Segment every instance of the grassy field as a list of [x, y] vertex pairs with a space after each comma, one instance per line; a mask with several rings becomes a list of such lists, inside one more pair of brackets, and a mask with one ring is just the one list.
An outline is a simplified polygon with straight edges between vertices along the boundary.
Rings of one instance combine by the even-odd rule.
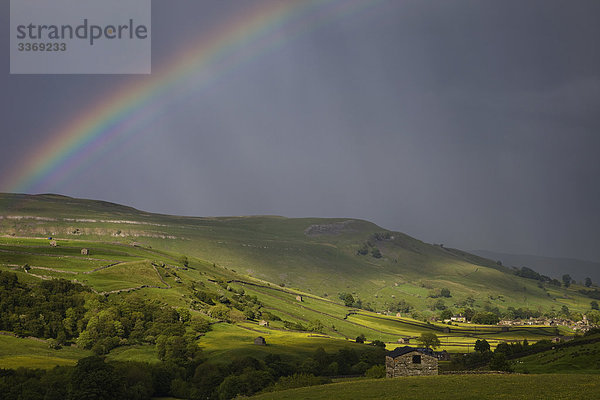
[[0, 368], [17, 368], [21, 367], [34, 368], [49, 369], [59, 365], [75, 365], [78, 359], [92, 355], [91, 352], [75, 348], [65, 347], [59, 350], [50, 349], [45, 342], [33, 339], [19, 338], [10, 336], [0, 335]]
[[457, 400], [493, 400], [504, 399], [509, 400], [532, 399], [557, 400], [582, 398], [589, 399], [600, 398], [600, 375], [594, 375], [447, 375], [449, 376], [414, 377], [374, 380], [359, 380], [263, 394], [251, 398], [259, 400], [277, 399], [302, 400], [308, 399], [315, 400], [343, 399], [348, 400], [356, 399], [391, 400], [401, 399], [412, 400], [430, 400], [434, 399]]
[[600, 373], [600, 342], [585, 344], [569, 347], [559, 347], [555, 349], [517, 359], [513, 363], [516, 372], [523, 372], [536, 374], [541, 373], [560, 373], [565, 374]]
[[114, 361], [135, 361], [140, 362], [155, 363], [159, 362], [155, 346], [145, 345], [135, 345], [133, 346], [119, 347], [110, 352], [108, 356], [107, 355], [107, 360]]

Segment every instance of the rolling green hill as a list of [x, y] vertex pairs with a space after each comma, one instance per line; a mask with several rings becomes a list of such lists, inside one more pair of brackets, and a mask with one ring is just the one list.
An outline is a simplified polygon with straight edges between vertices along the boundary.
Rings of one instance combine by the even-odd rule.
[[[370, 368], [382, 368], [384, 350], [398, 347], [398, 338], [410, 338], [412, 345], [422, 333], [435, 333], [442, 343], [437, 349], [452, 352], [471, 352], [477, 339], [486, 339], [493, 349], [500, 343], [527, 340], [531, 343], [561, 335], [573, 335], [567, 327], [513, 326], [508, 331], [497, 325], [430, 322], [430, 317], [440, 313], [440, 305], [455, 311], [468, 307], [477, 312], [525, 308], [533, 312], [588, 312], [590, 299], [580, 294], [577, 284], [567, 288], [517, 276], [514, 271], [483, 258], [454, 249], [424, 243], [402, 233], [389, 231], [366, 221], [346, 219], [288, 218], [269, 216], [202, 218], [151, 214], [115, 204], [50, 195], [33, 196], [0, 194], [0, 304], [0, 364], [5, 368], [40, 368], [49, 372], [22, 370], [1, 372], [0, 383], [15, 389], [35, 373], [39, 383], [44, 379], [59, 380], [90, 363], [99, 368], [135, 370], [127, 379], [160, 393], [183, 398], [232, 397], [240, 393], [250, 395], [274, 383], [277, 379], [296, 373], [318, 375], [317, 380], [337, 375], [362, 374]], [[391, 383], [364, 381], [366, 386], [356, 386], [356, 393], [372, 392], [383, 398], [399, 389]], [[290, 392], [290, 396], [332, 398], [328, 386]], [[479, 399], [493, 396], [477, 377], [467, 377]], [[434, 385], [461, 385], [455, 377], [441, 377]], [[416, 388], [430, 385], [426, 379], [410, 382]], [[259, 347], [253, 342], [260, 335], [268, 345]], [[366, 344], [355, 343], [359, 335], [366, 336]], [[161, 390], [155, 386], [157, 379], [167, 385]], [[91, 353], [102, 355], [106, 360], [90, 358]], [[529, 383], [544, 386], [537, 377]], [[524, 387], [519, 378], [511, 384]], [[43, 383], [35, 389], [44, 394]], [[171, 371], [164, 380], [157, 377]]]
[[[450, 289], [451, 297], [441, 299], [446, 307], [457, 310], [469, 303], [476, 309], [499, 307], [501, 311], [511, 307], [543, 311], [560, 310], [564, 304], [572, 311], [585, 312], [589, 307], [589, 299], [579, 294], [576, 287], [566, 290], [516, 276], [508, 269], [486, 259], [457, 250], [428, 244], [401, 233], [389, 231], [367, 221], [350, 219], [288, 218], [271, 216], [200, 218], [153, 214], [106, 202], [76, 199], [55, 195], [25, 195], [3, 194], [0, 198], [0, 232], [7, 237], [68, 239], [82, 241], [81, 246], [89, 246], [97, 257], [82, 257], [76, 254], [70, 254], [77, 262], [77, 268], [92, 268], [103, 262], [97, 259], [111, 260], [111, 253], [96, 252], [97, 242], [169, 252], [175, 259], [181, 254], [234, 270], [240, 274], [299, 290], [340, 303], [338, 293], [350, 293], [368, 309], [393, 312], [410, 308], [420, 319], [431, 315], [441, 287]], [[17, 264], [21, 262], [48, 267], [57, 263], [39, 259], [37, 254], [18, 255], [0, 252], [0, 261]], [[146, 284], [160, 286], [148, 269]], [[119, 289], [119, 285], [108, 285], [100, 290]], [[380, 252], [381, 258], [374, 257], [373, 252]], [[34, 244], [45, 248], [47, 242]], [[358, 255], [359, 250], [367, 251], [365, 255]]]

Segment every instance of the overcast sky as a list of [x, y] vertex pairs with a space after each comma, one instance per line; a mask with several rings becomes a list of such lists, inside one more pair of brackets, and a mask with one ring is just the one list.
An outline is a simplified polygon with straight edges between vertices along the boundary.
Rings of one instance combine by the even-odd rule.
[[[135, 140], [72, 172], [68, 180], [43, 189], [47, 192], [112, 201], [154, 212], [200, 216], [261, 214], [363, 218], [427, 241], [460, 248], [600, 260], [600, 1], [427, 1], [385, 0], [298, 36], [218, 79], [208, 88], [186, 93]], [[112, 91], [133, 80], [149, 80], [153, 76], [29, 76], [9, 75], [8, 1], [3, 1], [0, 10], [2, 64], [0, 74], [0, 174], [5, 173], [56, 129]], [[168, 62], [179, 47], [191, 44], [257, 0], [165, 1], [152, 1], [153, 69]]]

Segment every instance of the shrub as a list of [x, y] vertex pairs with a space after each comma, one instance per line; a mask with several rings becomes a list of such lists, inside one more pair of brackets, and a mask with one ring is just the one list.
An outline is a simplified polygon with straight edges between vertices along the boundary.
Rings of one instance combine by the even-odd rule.
[[386, 375], [386, 367], [383, 365], [374, 365], [365, 372], [365, 376], [368, 378], [377, 379], [384, 378]]

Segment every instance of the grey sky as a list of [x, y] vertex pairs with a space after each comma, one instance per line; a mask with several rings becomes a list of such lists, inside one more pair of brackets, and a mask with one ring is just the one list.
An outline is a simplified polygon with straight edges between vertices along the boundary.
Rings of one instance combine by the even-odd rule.
[[[600, 260], [600, 134], [600, 2], [594, 1], [413, 1], [387, 0], [289, 41], [221, 79], [207, 89], [187, 94], [136, 140], [83, 167], [67, 181], [45, 190], [80, 197], [108, 200], [155, 212], [204, 216], [211, 215], [276, 214], [288, 216], [327, 216], [364, 218], [429, 242], [462, 248]], [[0, 39], [3, 61], [0, 76], [0, 113], [2, 124], [0, 171], [5, 171], [65, 121], [130, 80], [153, 79], [139, 76], [9, 76], [8, 35]], [[239, 1], [153, 1], [153, 65], [162, 65], [184, 42], [192, 42], [239, 11]], [[0, 25], [8, 27], [8, 2], [1, 3]]]

